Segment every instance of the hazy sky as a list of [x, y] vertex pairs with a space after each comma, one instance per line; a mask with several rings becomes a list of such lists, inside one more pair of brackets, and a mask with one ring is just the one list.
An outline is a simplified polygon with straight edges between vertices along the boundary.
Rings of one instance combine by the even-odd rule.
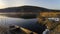
[[60, 0], [0, 0], [0, 8], [12, 7], [16, 6], [29, 5], [38, 6], [47, 8], [52, 9], [60, 9]]

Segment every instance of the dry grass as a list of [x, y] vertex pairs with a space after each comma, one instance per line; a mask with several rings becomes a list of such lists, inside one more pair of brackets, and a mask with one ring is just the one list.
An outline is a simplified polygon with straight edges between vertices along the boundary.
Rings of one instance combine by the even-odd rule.
[[[44, 26], [44, 23], [47, 27], [49, 29], [53, 28], [52, 32], [50, 32], [50, 34], [54, 34], [57, 33], [55, 34], [59, 33], [60, 34], [60, 25], [60, 21], [56, 23], [54, 21], [54, 23], [50, 21], [47, 19], [48, 17], [53, 18], [60, 18], [60, 12], [40, 12], [40, 15], [38, 16], [39, 20], [38, 18], [39, 23], [42, 23]], [[46, 19], [44, 22], [42, 17], [45, 17]], [[58, 26], [54, 26], [57, 24], [59, 24]], [[55, 28], [54, 29], [54, 27], [55, 27]]]
[[5, 26], [0, 26], [0, 34], [4, 34], [8, 29], [9, 28], [3, 27]]
[[[32, 31], [29, 30], [21, 27], [21, 28], [26, 34], [30, 34]], [[33, 34], [38, 34], [35, 32], [33, 32]]]

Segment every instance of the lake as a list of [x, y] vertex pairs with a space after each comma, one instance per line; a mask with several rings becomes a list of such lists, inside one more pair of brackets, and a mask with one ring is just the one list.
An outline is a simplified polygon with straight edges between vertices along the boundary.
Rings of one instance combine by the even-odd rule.
[[40, 32], [45, 31], [43, 30], [47, 27], [40, 25], [42, 24], [38, 24], [37, 22], [37, 18], [31, 19], [26, 19], [18, 18], [14, 18], [2, 16], [0, 18], [0, 26], [8, 27], [12, 25], [18, 25], [18, 26], [26, 28], [39, 33]]

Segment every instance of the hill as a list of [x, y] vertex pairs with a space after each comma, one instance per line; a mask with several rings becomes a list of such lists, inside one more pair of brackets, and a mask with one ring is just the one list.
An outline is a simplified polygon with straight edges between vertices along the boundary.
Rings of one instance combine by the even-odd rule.
[[20, 6], [18, 7], [9, 7], [4, 9], [0, 9], [0, 12], [37, 12], [44, 11], [48, 11], [48, 9], [40, 7], [34, 6]]

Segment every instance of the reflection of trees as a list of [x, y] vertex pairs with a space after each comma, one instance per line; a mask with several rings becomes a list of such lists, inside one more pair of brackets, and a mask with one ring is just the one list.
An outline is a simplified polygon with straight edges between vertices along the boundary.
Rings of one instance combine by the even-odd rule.
[[1, 14], [8, 17], [19, 18], [23, 18], [27, 19], [30, 18], [28, 19], [32, 18], [36, 18], [37, 16], [37, 14]]
[[38, 13], [28, 12], [23, 12], [19, 13], [21, 12], [17, 13], [15, 12], [12, 12], [8, 13], [0, 13], [0, 15], [9, 17], [18, 18], [26, 18], [24, 19], [28, 18], [26, 19], [30, 18], [28, 19], [32, 18], [36, 18]]
[[22, 18], [27, 18], [25, 19], [32, 18], [36, 18], [38, 16], [35, 14], [25, 14], [20, 17]]

